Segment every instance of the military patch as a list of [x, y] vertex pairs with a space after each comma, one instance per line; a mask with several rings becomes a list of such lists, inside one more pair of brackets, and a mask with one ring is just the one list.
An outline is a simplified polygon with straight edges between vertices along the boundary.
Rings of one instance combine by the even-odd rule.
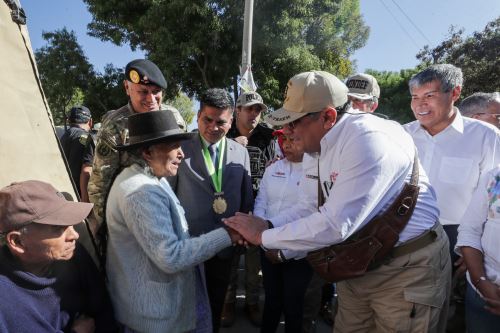
[[81, 145], [86, 146], [87, 142], [88, 134], [82, 134], [79, 139], [80, 144], [83, 144]]
[[101, 156], [103, 157], [108, 156], [111, 152], [111, 150], [109, 146], [104, 143], [99, 143], [97, 147], [96, 148], [97, 153]]
[[137, 71], [133, 70], [130, 70], [129, 75], [130, 79], [133, 83], [137, 83], [136, 84], [140, 82], [140, 77]]

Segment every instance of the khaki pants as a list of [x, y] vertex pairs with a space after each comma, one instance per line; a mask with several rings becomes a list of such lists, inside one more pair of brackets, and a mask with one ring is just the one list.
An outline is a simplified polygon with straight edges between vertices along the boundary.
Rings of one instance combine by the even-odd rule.
[[339, 298], [339, 308], [335, 321], [334, 332], [342, 333], [353, 332], [445, 332], [451, 280], [451, 264], [448, 246], [448, 240], [440, 224], [436, 229], [437, 237], [433, 243], [415, 252], [399, 257], [361, 277], [337, 283], [337, 290]]

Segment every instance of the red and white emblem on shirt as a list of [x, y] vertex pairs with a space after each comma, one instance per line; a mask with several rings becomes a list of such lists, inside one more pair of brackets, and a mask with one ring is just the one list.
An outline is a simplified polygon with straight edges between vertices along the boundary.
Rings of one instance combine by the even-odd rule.
[[335, 183], [336, 179], [338, 175], [338, 172], [333, 171], [330, 175], [330, 179], [331, 183]]

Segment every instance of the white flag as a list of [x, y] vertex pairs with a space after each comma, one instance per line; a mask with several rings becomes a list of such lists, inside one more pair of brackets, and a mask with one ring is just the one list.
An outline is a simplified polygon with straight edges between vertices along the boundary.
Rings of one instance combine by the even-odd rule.
[[245, 72], [241, 77], [239, 82], [238, 85], [244, 92], [252, 91], [256, 91], [257, 90], [257, 86], [254, 81], [252, 73], [249, 67]]

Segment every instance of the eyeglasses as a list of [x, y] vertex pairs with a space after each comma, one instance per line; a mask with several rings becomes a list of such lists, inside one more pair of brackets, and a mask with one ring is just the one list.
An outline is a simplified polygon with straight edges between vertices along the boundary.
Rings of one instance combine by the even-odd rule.
[[367, 99], [360, 99], [352, 97], [349, 97], [349, 101], [351, 101], [353, 103], [357, 103], [366, 104], [371, 103], [373, 102], [373, 98]]
[[484, 115], [493, 116], [498, 120], [500, 121], [500, 113], [476, 113], [476, 115]]
[[313, 113], [308, 113], [304, 116], [289, 123], [284, 126], [288, 126], [289, 129], [294, 130], [301, 121], [305, 118], [309, 116], [315, 115], [320, 113], [318, 112], [311, 112]]

